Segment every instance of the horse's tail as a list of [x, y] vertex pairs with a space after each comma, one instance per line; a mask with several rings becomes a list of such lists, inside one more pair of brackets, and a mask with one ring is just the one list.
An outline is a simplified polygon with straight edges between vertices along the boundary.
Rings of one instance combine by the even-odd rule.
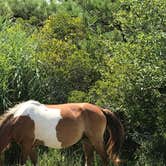
[[120, 121], [113, 112], [110, 111], [106, 109], [103, 109], [103, 112], [106, 117], [107, 121], [107, 126], [106, 130], [109, 134], [109, 135], [106, 141], [106, 149], [107, 153], [109, 156], [109, 158], [113, 160], [114, 164], [116, 164], [116, 165], [120, 162], [119, 155], [120, 150], [124, 137], [124, 129]]

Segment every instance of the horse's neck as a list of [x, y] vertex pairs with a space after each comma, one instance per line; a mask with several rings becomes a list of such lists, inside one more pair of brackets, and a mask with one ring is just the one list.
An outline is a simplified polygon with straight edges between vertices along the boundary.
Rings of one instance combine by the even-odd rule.
[[0, 153], [5, 149], [10, 142], [10, 141], [12, 137], [12, 125], [10, 119], [9, 119], [1, 126], [0, 127]]

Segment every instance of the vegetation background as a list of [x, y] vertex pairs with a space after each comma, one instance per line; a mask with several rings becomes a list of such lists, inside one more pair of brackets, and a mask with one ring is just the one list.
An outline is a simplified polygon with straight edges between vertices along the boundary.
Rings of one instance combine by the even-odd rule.
[[[159, 0], [65, 0], [58, 1], [32, 0], [0, 0], [0, 112], [1, 114], [8, 108], [19, 102], [31, 99], [37, 100], [43, 103], [89, 102], [116, 111], [124, 126], [126, 134], [121, 156], [125, 161], [122, 165], [127, 166], [162, 166], [166, 165], [166, 0]], [[39, 161], [40, 165], [65, 165], [82, 165], [82, 156], [81, 145], [79, 144], [66, 150], [39, 149]], [[5, 153], [5, 161], [6, 165], [12, 165], [17, 162], [19, 152], [15, 146]], [[100, 165], [100, 162], [96, 156], [95, 165]], [[32, 165], [28, 161], [27, 165]]]

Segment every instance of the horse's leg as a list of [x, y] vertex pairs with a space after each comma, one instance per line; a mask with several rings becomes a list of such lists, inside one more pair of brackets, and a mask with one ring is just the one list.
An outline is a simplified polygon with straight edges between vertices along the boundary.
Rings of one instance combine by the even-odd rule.
[[37, 164], [37, 159], [38, 155], [37, 157], [37, 152], [34, 146], [31, 150], [30, 154], [29, 155], [31, 161], [34, 166], [38, 165]]
[[26, 141], [21, 144], [22, 145], [21, 152], [21, 165], [27, 164], [26, 163], [27, 159], [31, 152], [32, 148], [33, 140], [31, 141]]
[[85, 158], [85, 166], [90, 166], [94, 165], [92, 164], [94, 160], [94, 155], [93, 150], [94, 150], [92, 145], [91, 144], [88, 140], [83, 140], [83, 147]]
[[108, 166], [109, 162], [109, 159], [107, 153], [105, 149], [104, 142], [102, 137], [99, 137], [95, 136], [97, 137], [92, 137], [91, 139], [92, 145], [93, 143], [94, 148], [101, 158], [103, 163], [103, 166]]

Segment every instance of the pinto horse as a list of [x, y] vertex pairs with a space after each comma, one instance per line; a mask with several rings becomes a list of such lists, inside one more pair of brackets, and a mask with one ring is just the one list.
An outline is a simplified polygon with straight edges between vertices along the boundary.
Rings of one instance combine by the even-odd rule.
[[[37, 163], [37, 155], [35, 151], [35, 146], [41, 144], [48, 147], [61, 149], [69, 147], [76, 143], [82, 138], [83, 147], [85, 156], [85, 166], [91, 166], [93, 161], [93, 152], [94, 150], [98, 153], [102, 160], [104, 166], [107, 166], [110, 158], [116, 166], [119, 162], [119, 153], [123, 139], [124, 134], [123, 127], [121, 123], [115, 115], [114, 113], [106, 109], [103, 109], [95, 105], [87, 103], [75, 103], [55, 105], [45, 105], [33, 100], [29, 100], [29, 101], [21, 103], [15, 106], [5, 113], [0, 117], [0, 153], [13, 141], [21, 145], [21, 165], [25, 165], [28, 155], [35, 166]], [[104, 137], [104, 133], [107, 133], [107, 137], [105, 141]]]

